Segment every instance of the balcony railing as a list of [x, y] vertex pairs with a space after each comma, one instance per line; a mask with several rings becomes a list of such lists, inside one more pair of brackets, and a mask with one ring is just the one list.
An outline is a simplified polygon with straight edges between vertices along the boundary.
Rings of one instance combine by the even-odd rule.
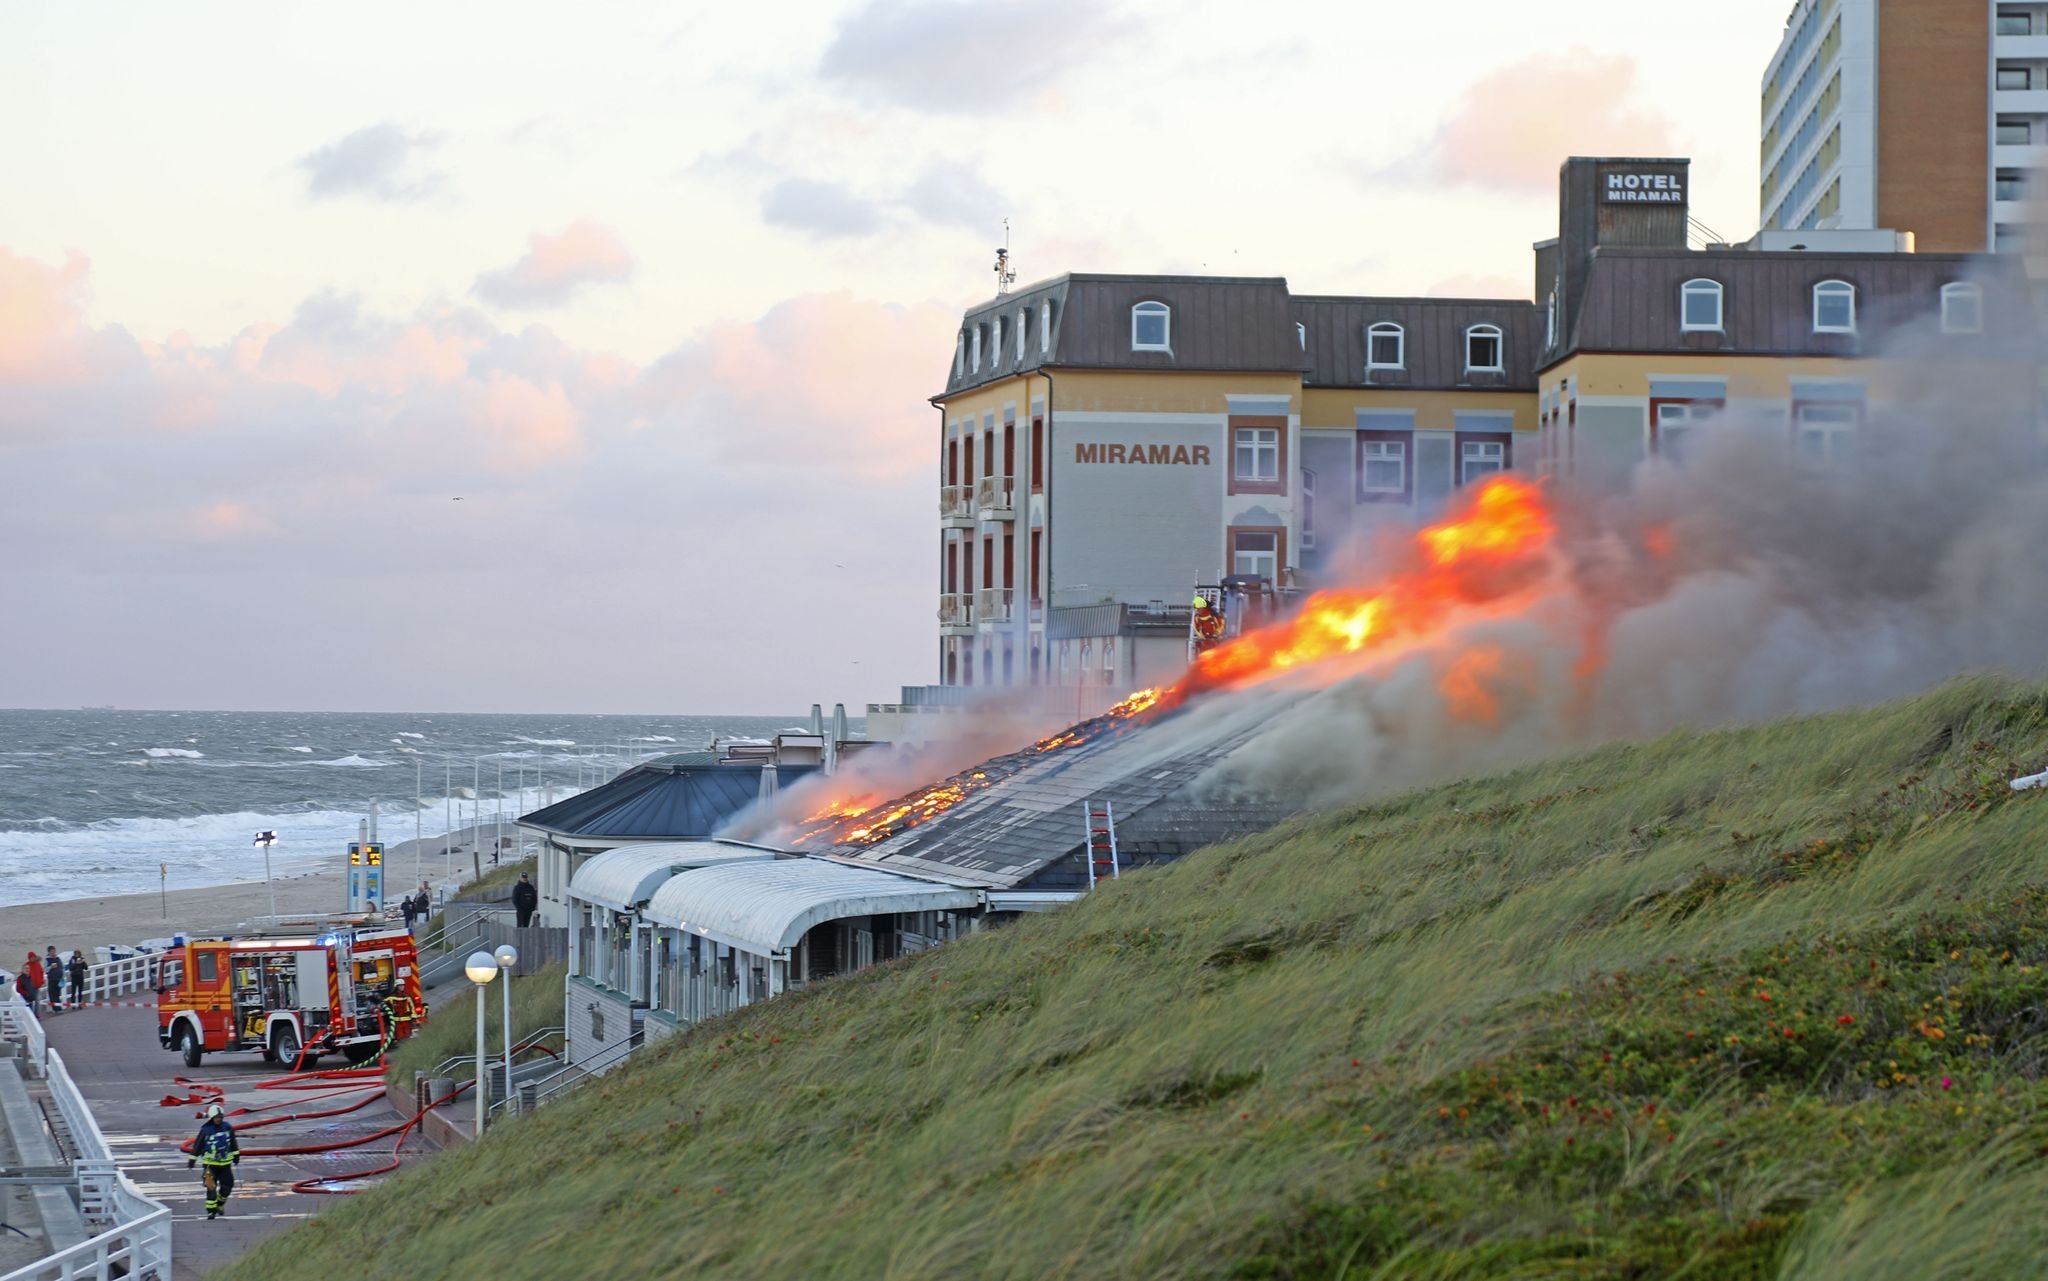
[[976, 609], [976, 618], [978, 622], [1002, 624], [1012, 621], [1015, 596], [1015, 588], [985, 588], [980, 590]]
[[1005, 517], [1014, 516], [1014, 484], [1012, 476], [992, 475], [983, 477], [978, 483], [976, 498], [976, 507], [983, 516]]
[[940, 514], [942, 521], [952, 521], [971, 522], [974, 517], [975, 486], [967, 485], [947, 485], [941, 487]]
[[939, 621], [942, 627], [971, 627], [974, 621], [973, 596], [967, 593], [942, 594], [938, 611]]

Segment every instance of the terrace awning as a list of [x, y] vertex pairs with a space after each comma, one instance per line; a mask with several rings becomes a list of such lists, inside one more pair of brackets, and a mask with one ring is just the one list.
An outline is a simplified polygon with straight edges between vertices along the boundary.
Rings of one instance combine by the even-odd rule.
[[977, 890], [810, 858], [797, 858], [704, 868], [675, 875], [656, 891], [643, 916], [649, 921], [764, 956], [789, 950], [814, 926], [827, 921], [877, 914], [970, 909], [979, 903]]
[[617, 911], [631, 911], [648, 902], [652, 895], [673, 876], [691, 869], [727, 864], [763, 861], [775, 857], [770, 851], [706, 841], [687, 841], [630, 845], [597, 855], [576, 871], [567, 890], [571, 898]]

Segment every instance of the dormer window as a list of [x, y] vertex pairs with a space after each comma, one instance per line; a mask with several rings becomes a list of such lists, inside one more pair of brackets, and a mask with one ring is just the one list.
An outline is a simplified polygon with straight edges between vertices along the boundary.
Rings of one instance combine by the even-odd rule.
[[1134, 305], [1131, 311], [1131, 342], [1133, 351], [1156, 351], [1171, 352], [1170, 339], [1170, 310], [1165, 303], [1147, 301]]
[[1983, 308], [1981, 288], [1974, 283], [1954, 282], [1943, 286], [1941, 290], [1941, 328], [1943, 333], [1980, 333], [1983, 328]]
[[1481, 324], [1468, 328], [1465, 335], [1466, 351], [1465, 367], [1467, 372], [1504, 372], [1502, 331], [1497, 325]]
[[966, 352], [966, 335], [964, 330], [956, 335], [956, 349], [954, 365], [954, 375], [957, 379], [965, 373]]
[[1681, 332], [1723, 331], [1723, 286], [1718, 282], [1706, 279], [1694, 279], [1683, 283], [1681, 290]]
[[981, 363], [982, 334], [980, 325], [973, 326], [971, 337], [970, 360], [971, 372], [979, 373]]
[[1305, 352], [1306, 346], [1306, 326], [1304, 322], [1297, 322], [1297, 330], [1298, 342], [1301, 349]]
[[1554, 348], [1557, 344], [1557, 298], [1554, 291], [1548, 295], [1546, 303], [1546, 321], [1545, 344], [1546, 349]]
[[1040, 348], [1042, 355], [1049, 355], [1050, 347], [1052, 312], [1052, 303], [1048, 300], [1041, 303], [1039, 313]]
[[991, 368], [999, 365], [1002, 358], [1004, 334], [1004, 321], [1000, 316], [993, 320], [992, 339], [989, 353]]
[[1371, 324], [1367, 334], [1367, 374], [1375, 370], [1401, 370], [1405, 368], [1405, 333], [1400, 325], [1389, 322]]
[[1026, 357], [1026, 311], [1020, 308], [1016, 313], [1014, 321], [1016, 356], [1017, 362], [1021, 365]]
[[1855, 287], [1846, 281], [1829, 280], [1817, 284], [1813, 290], [1813, 328], [1815, 333], [1854, 333], [1856, 329], [1855, 300]]

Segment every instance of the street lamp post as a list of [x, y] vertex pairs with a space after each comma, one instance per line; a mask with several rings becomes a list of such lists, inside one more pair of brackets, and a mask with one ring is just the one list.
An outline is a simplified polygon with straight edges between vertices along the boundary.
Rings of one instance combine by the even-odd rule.
[[502, 995], [504, 1059], [503, 1086], [509, 1116], [511, 1092], [512, 1053], [512, 1023], [510, 1011], [510, 990], [513, 971], [519, 956], [517, 948], [509, 943], [499, 945], [495, 950], [494, 958], [504, 976]]
[[271, 867], [271, 847], [278, 839], [275, 830], [264, 830], [256, 833], [252, 844], [260, 846], [264, 849], [266, 877], [266, 887], [269, 903], [270, 928], [274, 929], [276, 925], [277, 913]]
[[475, 1099], [476, 1138], [480, 1140], [485, 1129], [488, 1086], [486, 1071], [486, 987], [498, 974], [498, 963], [491, 953], [478, 950], [465, 961], [465, 974], [476, 987], [477, 1021]]

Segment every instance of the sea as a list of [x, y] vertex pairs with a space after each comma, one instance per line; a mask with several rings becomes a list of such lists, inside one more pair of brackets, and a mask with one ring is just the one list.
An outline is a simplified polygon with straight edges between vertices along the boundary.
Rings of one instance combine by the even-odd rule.
[[265, 852], [251, 843], [259, 830], [277, 833], [269, 856], [275, 876], [342, 867], [363, 818], [375, 807], [379, 837], [388, 846], [502, 817], [508, 828], [516, 816], [603, 782], [638, 761], [669, 752], [701, 750], [724, 737], [764, 737], [802, 724], [802, 717], [129, 711], [110, 709], [0, 711], [0, 907], [263, 880]]

